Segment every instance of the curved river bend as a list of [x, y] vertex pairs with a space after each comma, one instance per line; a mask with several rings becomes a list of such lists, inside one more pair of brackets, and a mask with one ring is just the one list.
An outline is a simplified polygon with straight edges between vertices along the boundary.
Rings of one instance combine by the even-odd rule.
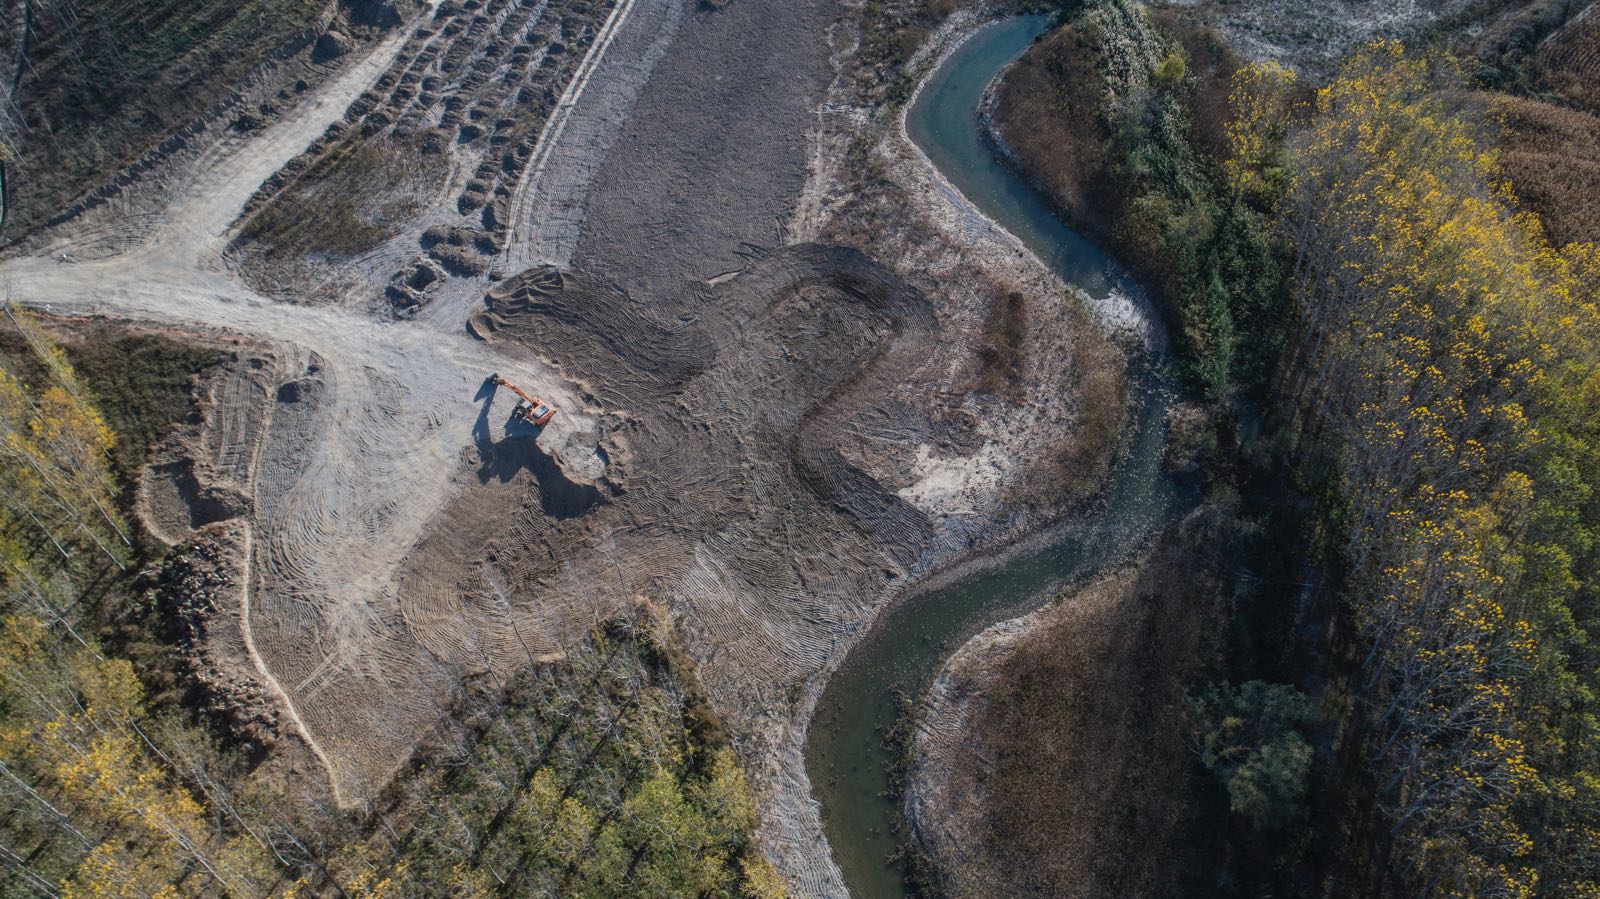
[[[1057, 528], [1035, 547], [943, 586], [903, 599], [880, 618], [831, 678], [819, 700], [809, 733], [806, 763], [833, 854], [854, 899], [897, 899], [906, 895], [899, 868], [886, 861], [896, 847], [896, 824], [903, 819], [898, 804], [887, 797], [893, 758], [883, 743], [883, 732], [896, 721], [895, 690], [921, 696], [948, 655], [983, 628], [1042, 604], [1052, 589], [1092, 575], [1118, 559], [1172, 514], [1177, 494], [1162, 470], [1166, 403], [1156, 373], [1147, 370], [1132, 379], [1141, 386], [1126, 457], [1112, 475], [1099, 508]], [[987, 84], [1051, 24], [1048, 16], [1010, 18], [981, 28], [955, 51], [925, 84], [907, 115], [907, 132], [941, 173], [985, 214], [1019, 238], [1064, 280], [1097, 300], [1107, 300], [1118, 280], [1116, 267], [1103, 253], [1060, 221], [1030, 187], [999, 162], [981, 132], [977, 111]]]

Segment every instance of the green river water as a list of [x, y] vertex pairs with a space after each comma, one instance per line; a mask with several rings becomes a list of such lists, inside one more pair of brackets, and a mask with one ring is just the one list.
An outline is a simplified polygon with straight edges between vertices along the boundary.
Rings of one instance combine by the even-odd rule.
[[[815, 796], [823, 806], [824, 826], [831, 849], [854, 899], [896, 899], [907, 895], [899, 868], [887, 861], [896, 846], [900, 807], [886, 796], [893, 760], [882, 739], [896, 717], [895, 689], [920, 697], [948, 655], [983, 628], [1042, 604], [1054, 589], [1090, 576], [1122, 557], [1170, 516], [1178, 503], [1176, 490], [1162, 470], [1166, 392], [1152, 370], [1134, 376], [1140, 392], [1125, 457], [1112, 476], [1101, 505], [1056, 527], [998, 565], [971, 564], [972, 572], [947, 584], [900, 599], [850, 652], [821, 695], [809, 732], [806, 761]], [[1101, 251], [1061, 222], [1034, 191], [1000, 162], [982, 136], [977, 110], [988, 83], [1051, 24], [1048, 16], [1010, 18], [984, 27], [963, 44], [926, 83], [908, 114], [908, 134], [949, 180], [978, 208], [1017, 237], [1067, 281], [1097, 299], [1107, 296], [1116, 280], [1114, 265]]]

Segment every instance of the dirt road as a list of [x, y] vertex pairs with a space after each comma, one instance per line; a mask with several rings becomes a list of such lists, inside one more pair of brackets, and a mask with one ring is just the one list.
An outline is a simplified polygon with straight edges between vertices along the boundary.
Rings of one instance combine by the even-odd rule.
[[[382, 73], [407, 36], [401, 29], [277, 122], [248, 141], [226, 141], [212, 148], [159, 222], [148, 223], [143, 245], [127, 253], [79, 263], [55, 253], [8, 261], [0, 270], [0, 285], [10, 298], [59, 312], [99, 314], [233, 333], [286, 348], [284, 357], [296, 361], [284, 378], [312, 376], [321, 384], [316, 414], [297, 429], [304, 453], [254, 472], [258, 535], [255, 564], [292, 582], [293, 595], [316, 597], [314, 604], [264, 597], [253, 623], [267, 660], [283, 647], [315, 634], [320, 658], [392, 678], [385, 666], [418, 654], [396, 646], [398, 566], [457, 487], [452, 480], [482, 415], [481, 386], [494, 370], [555, 403], [562, 410], [540, 439], [570, 479], [586, 483], [603, 475], [605, 465], [588, 433], [594, 423], [577, 391], [552, 370], [523, 355], [511, 358], [470, 338], [459, 319], [397, 324], [329, 307], [293, 306], [265, 299], [225, 273], [218, 258], [234, 222], [258, 186], [313, 141]], [[355, 801], [381, 782], [399, 759], [393, 750], [363, 760], [374, 749], [358, 739], [345, 755], [323, 746], [356, 729], [333, 712], [340, 704], [330, 698], [317, 709], [295, 709], [290, 719], [309, 722], [305, 737], [319, 756], [332, 759], [331, 780], [341, 801]], [[509, 401], [502, 398], [490, 421], [502, 421]]]

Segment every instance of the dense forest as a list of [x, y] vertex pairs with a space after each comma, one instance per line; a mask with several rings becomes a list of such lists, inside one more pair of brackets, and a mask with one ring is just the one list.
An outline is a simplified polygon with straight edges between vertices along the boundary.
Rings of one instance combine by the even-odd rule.
[[1247, 64], [1193, 21], [1121, 0], [1082, 4], [1019, 65], [1000, 124], [1021, 169], [1075, 221], [1137, 265], [1173, 323], [1186, 380], [1210, 424], [1176, 440], [1198, 460], [1199, 526], [1172, 536], [1212, 595], [1186, 597], [1223, 608], [1214, 661], [1195, 667], [1186, 703], [1194, 756], [1216, 787], [1188, 797], [1229, 822], [1190, 837], [1213, 861], [1197, 863], [1196, 880], [1224, 894], [1528, 896], [1595, 894], [1600, 884], [1595, 583], [1600, 475], [1600, 252], [1593, 243], [1554, 244], [1540, 213], [1568, 222], [1592, 218], [1592, 196], [1572, 189], [1534, 204], [1516, 193], [1541, 134], [1529, 125], [1588, 116], [1575, 101], [1544, 102], [1550, 79], [1523, 78], [1524, 98], [1483, 90], [1506, 73], [1476, 56], [1389, 41], [1363, 45], [1327, 80], [1312, 84], [1276, 63]]

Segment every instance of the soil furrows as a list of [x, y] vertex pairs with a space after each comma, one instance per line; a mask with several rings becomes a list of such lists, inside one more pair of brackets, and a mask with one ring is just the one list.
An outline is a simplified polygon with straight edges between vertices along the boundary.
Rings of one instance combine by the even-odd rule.
[[[714, 11], [690, 3], [668, 53], [656, 59], [646, 55], [648, 82], [613, 139], [600, 144], [605, 164], [594, 175], [595, 192], [573, 211], [583, 214], [582, 243], [572, 258], [574, 268], [601, 272], [629, 292], [660, 297], [677, 295], [681, 281], [703, 279], [739, 265], [735, 255], [743, 242], [768, 245], [779, 242], [779, 220], [787, 218], [805, 183], [807, 135], [814, 125], [813, 106], [828, 85], [826, 31], [840, 10], [827, 1], [793, 0], [785, 3], [734, 2]], [[624, 85], [637, 78], [629, 71], [602, 71], [591, 80], [593, 91], [605, 88], [602, 79]], [[640, 50], [624, 50], [625, 33], [606, 63], [619, 69]], [[557, 208], [553, 221], [530, 209], [542, 231], [566, 219]], [[584, 154], [584, 149], [564, 134], [558, 152]], [[598, 95], [591, 119], [608, 117]], [[651, 7], [639, 0], [633, 16], [648, 16]], [[544, 238], [550, 250], [572, 251]]]
[[508, 228], [502, 262], [507, 270], [516, 271], [544, 262], [564, 267], [572, 262], [583, 229], [589, 190], [628, 121], [634, 106], [675, 37], [688, 5], [681, 0], [618, 0], [574, 80], [562, 94], [538, 138], [533, 158], [522, 169], [507, 205]]
[[213, 389], [210, 406], [215, 424], [210, 457], [215, 477], [241, 487], [249, 484], [256, 459], [256, 448], [263, 430], [262, 414], [265, 408], [266, 388], [259, 373], [267, 361], [257, 358], [235, 368]]
[[[807, 261], [813, 277], [828, 278], [831, 285], [887, 320], [893, 327], [892, 336], [880, 342], [871, 361], [807, 411], [794, 439], [791, 453], [801, 476], [814, 492], [855, 521], [880, 545], [888, 547], [899, 566], [909, 570], [927, 546], [932, 529], [926, 516], [846, 459], [839, 447], [837, 423], [854, 423], [860, 416], [873, 412], [891, 392], [900, 373], [916, 368], [932, 339], [935, 322], [925, 300], [909, 286], [887, 275], [883, 268], [872, 266], [855, 249], [831, 248]], [[932, 425], [924, 417], [920, 431], [928, 433]], [[902, 406], [902, 421], [911, 426], [912, 420]]]
[[[486, 272], [508, 226], [507, 203], [559, 98], [570, 86], [614, 8], [611, 0], [447, 0], [416, 30], [385, 73], [349, 107], [344, 117], [302, 155], [265, 183], [252, 202], [242, 235], [234, 244], [242, 271], [261, 289], [304, 299], [348, 301], [362, 307], [389, 308], [409, 318], [439, 293], [443, 274], [474, 280]], [[312, 204], [331, 206], [348, 222], [342, 227], [311, 224], [297, 211]], [[397, 165], [412, 175], [397, 178]]]
[[662, 316], [591, 274], [563, 274], [553, 266], [541, 266], [501, 283], [485, 297], [487, 309], [469, 319], [468, 328], [488, 339], [501, 331], [534, 325], [559, 329], [559, 334], [532, 348], [542, 355], [563, 360], [563, 367], [589, 381], [608, 408], [628, 408], [640, 398], [658, 394], [669, 385], [680, 384], [704, 369], [717, 350], [705, 327], [686, 327], [682, 321], [667, 323]]
[[[516, 529], [507, 549], [490, 552], [507, 560], [513, 596], [532, 597], [532, 608], [551, 617], [541, 633], [574, 633], [604, 610], [620, 608], [631, 592], [643, 592], [667, 602], [680, 619], [719, 703], [751, 734], [767, 732], [754, 723], [786, 714], [773, 701], [784, 685], [803, 682], [824, 667], [841, 635], [859, 626], [888, 581], [917, 563], [932, 534], [928, 519], [849, 462], [836, 444], [842, 433], [884, 413], [875, 404], [931, 357], [933, 316], [924, 297], [855, 250], [803, 245], [755, 255], [747, 269], [715, 286], [686, 287], [684, 296], [645, 304], [584, 274], [533, 270], [494, 291], [476, 325], [492, 341], [517, 341], [559, 360], [595, 394], [625, 399], [628, 416], [606, 424], [603, 446], [627, 446], [628, 466], [648, 475], [626, 477], [613, 465], [618, 490], [605, 504], [567, 520], [535, 515]], [[471, 486], [460, 501], [475, 503]]]

